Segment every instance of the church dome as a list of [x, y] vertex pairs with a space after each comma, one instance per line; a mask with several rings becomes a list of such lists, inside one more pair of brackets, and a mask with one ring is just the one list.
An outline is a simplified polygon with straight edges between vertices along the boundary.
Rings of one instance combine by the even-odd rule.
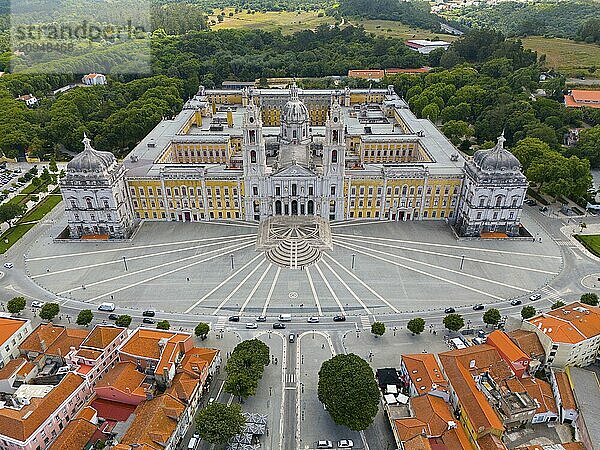
[[498, 172], [511, 171], [516, 172], [521, 170], [521, 165], [518, 159], [509, 151], [504, 148], [505, 139], [503, 133], [498, 139], [497, 144], [491, 149], [477, 151], [474, 155], [473, 162], [478, 169], [487, 172]]
[[81, 173], [92, 172], [101, 173], [107, 170], [116, 161], [114, 156], [111, 152], [98, 151], [92, 148], [90, 139], [84, 135], [83, 144], [84, 142], [84, 150], [72, 159], [67, 165], [67, 171], [70, 172], [83, 172]]
[[282, 114], [282, 122], [299, 124], [309, 121], [309, 113], [307, 108], [303, 102], [299, 98], [298, 89], [295, 83], [290, 88], [290, 99], [284, 107]]

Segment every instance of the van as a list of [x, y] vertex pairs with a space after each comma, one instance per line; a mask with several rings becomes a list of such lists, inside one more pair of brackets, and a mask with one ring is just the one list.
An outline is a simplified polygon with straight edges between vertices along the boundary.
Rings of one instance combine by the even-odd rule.
[[115, 305], [114, 303], [104, 302], [98, 308], [99, 311], [106, 311], [111, 312], [115, 310]]
[[279, 321], [282, 322], [291, 322], [292, 318], [292, 315], [290, 314], [280, 314], [278, 318]]
[[199, 436], [198, 434], [194, 434], [192, 438], [190, 440], [187, 447], [188, 450], [195, 450], [199, 440]]

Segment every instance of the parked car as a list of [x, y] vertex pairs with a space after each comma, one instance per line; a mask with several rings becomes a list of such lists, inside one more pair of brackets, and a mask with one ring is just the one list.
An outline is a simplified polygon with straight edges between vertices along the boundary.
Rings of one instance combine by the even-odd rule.
[[145, 310], [147, 311], [143, 311], [142, 315], [145, 317], [154, 317], [155, 315], [155, 311], [153, 310]]
[[352, 440], [348, 440], [344, 439], [345, 440], [339, 440], [337, 444], [338, 448], [352, 448], [354, 445]]
[[267, 321], [267, 317], [262, 315], [260, 317], [259, 315], [256, 319], [257, 322], [265, 322]]
[[103, 302], [98, 308], [99, 311], [111, 312], [115, 310], [115, 304], [113, 303], [107, 302]]
[[473, 306], [473, 310], [477, 311], [485, 309], [485, 306], [482, 304], [477, 304]]
[[231, 322], [238, 322], [240, 321], [240, 317], [238, 316], [231, 316], [227, 319]]
[[148, 324], [152, 324], [156, 323], [154, 319], [148, 317], [144, 317], [142, 321], [143, 323]]
[[455, 308], [451, 307], [445, 308], [444, 313], [448, 314], [457, 312], [456, 311]]
[[250, 323], [246, 323], [245, 328], [248, 329], [257, 329], [258, 327], [259, 326], [255, 323], [251, 322]]
[[338, 316], [334, 316], [333, 321], [336, 322], [342, 322], [346, 321], [346, 317], [343, 315], [336, 315]]
[[294, 343], [295, 341], [295, 336], [292, 332], [290, 335], [289, 333], [289, 341], [290, 343]]
[[111, 313], [108, 317], [109, 320], [116, 320], [118, 317], [118, 315], [113, 313]]
[[42, 308], [45, 303], [46, 302], [38, 301], [32, 301], [31, 306], [34, 308]]
[[511, 301], [511, 305], [514, 306], [521, 305], [522, 303], [522, 301], [517, 299], [515, 299]]
[[333, 448], [333, 444], [331, 441], [327, 440], [319, 440], [317, 443], [317, 449], [331, 449]]
[[273, 323], [273, 329], [284, 329], [286, 328], [285, 324], [277, 322], [275, 323]]
[[540, 294], [534, 294], [529, 297], [529, 299], [532, 301], [536, 301], [541, 299], [542, 297], [542, 295]]
[[307, 319], [308, 324], [309, 323], [318, 323], [320, 319], [319, 318], [315, 316], [312, 316]]
[[5, 264], [4, 262], [4, 267], [8, 269], [10, 269], [14, 268], [14, 264], [10, 262], [6, 262]]
[[539, 211], [542, 212], [546, 212], [548, 211], [548, 207], [547, 206], [543, 206], [539, 208]]

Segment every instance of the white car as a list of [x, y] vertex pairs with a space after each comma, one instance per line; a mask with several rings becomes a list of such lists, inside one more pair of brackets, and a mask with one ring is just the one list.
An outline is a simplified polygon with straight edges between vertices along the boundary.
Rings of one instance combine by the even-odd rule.
[[14, 266], [14, 264], [10, 262], [6, 262], [5, 264], [4, 262], [4, 267], [8, 269], [12, 269]]
[[45, 303], [41, 301], [33, 301], [31, 304], [32, 307], [35, 308], [42, 308]]
[[246, 323], [245, 328], [248, 329], [257, 329], [258, 327], [259, 326], [255, 323]]
[[532, 301], [536, 301], [541, 299], [542, 297], [542, 295], [540, 294], [534, 294], [529, 297], [529, 299]]
[[310, 316], [307, 320], [308, 323], [318, 323], [319, 321], [319, 317], [313, 316], [311, 318]]
[[338, 448], [352, 448], [354, 445], [352, 440], [347, 440], [343, 439], [345, 440], [339, 440], [337, 444]]

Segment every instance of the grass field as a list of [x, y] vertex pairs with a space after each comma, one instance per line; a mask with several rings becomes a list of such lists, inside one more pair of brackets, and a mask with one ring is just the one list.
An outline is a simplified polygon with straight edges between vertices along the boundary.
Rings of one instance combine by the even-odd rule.
[[23, 217], [20, 222], [24, 223], [42, 220], [44, 216], [50, 212], [62, 199], [62, 196], [59, 194], [53, 194], [46, 197], [32, 210]]
[[[538, 55], [546, 54], [547, 64], [569, 75], [576, 75], [580, 72], [585, 74], [590, 73], [586, 70], [592, 66], [600, 67], [600, 45], [581, 43], [565, 39], [534, 36], [536, 37], [527, 37], [522, 39], [524, 46], [538, 52]], [[594, 75], [599, 76], [600, 72]]]
[[29, 224], [19, 224], [14, 226], [5, 232], [0, 236], [0, 253], [4, 253], [36, 224], [31, 223]]
[[[319, 13], [315, 11], [308, 12], [304, 11], [300, 13], [284, 11], [278, 12], [256, 12], [253, 14], [248, 14], [245, 9], [242, 13], [236, 13], [233, 8], [226, 8], [223, 22], [217, 22], [216, 14], [221, 12], [216, 9], [214, 15], [209, 16], [209, 22], [215, 21], [214, 26], [211, 22], [211, 29], [215, 30], [231, 28], [242, 29], [262, 29], [270, 31], [280, 29], [286, 34], [290, 34], [299, 31], [307, 29], [314, 29], [323, 24], [335, 24], [335, 18], [325, 16], [319, 17]], [[228, 14], [235, 13], [231, 17]]]
[[348, 23], [357, 26], [362, 25], [366, 30], [375, 34], [397, 38], [405, 40], [412, 39], [429, 39], [431, 40], [438, 39], [450, 42], [455, 40], [459, 37], [441, 33], [435, 33], [430, 30], [412, 27], [396, 21], [376, 20], [361, 20], [351, 19]]
[[597, 256], [600, 257], [600, 235], [575, 235], [575, 238], [579, 241], [585, 246], [588, 251]]

